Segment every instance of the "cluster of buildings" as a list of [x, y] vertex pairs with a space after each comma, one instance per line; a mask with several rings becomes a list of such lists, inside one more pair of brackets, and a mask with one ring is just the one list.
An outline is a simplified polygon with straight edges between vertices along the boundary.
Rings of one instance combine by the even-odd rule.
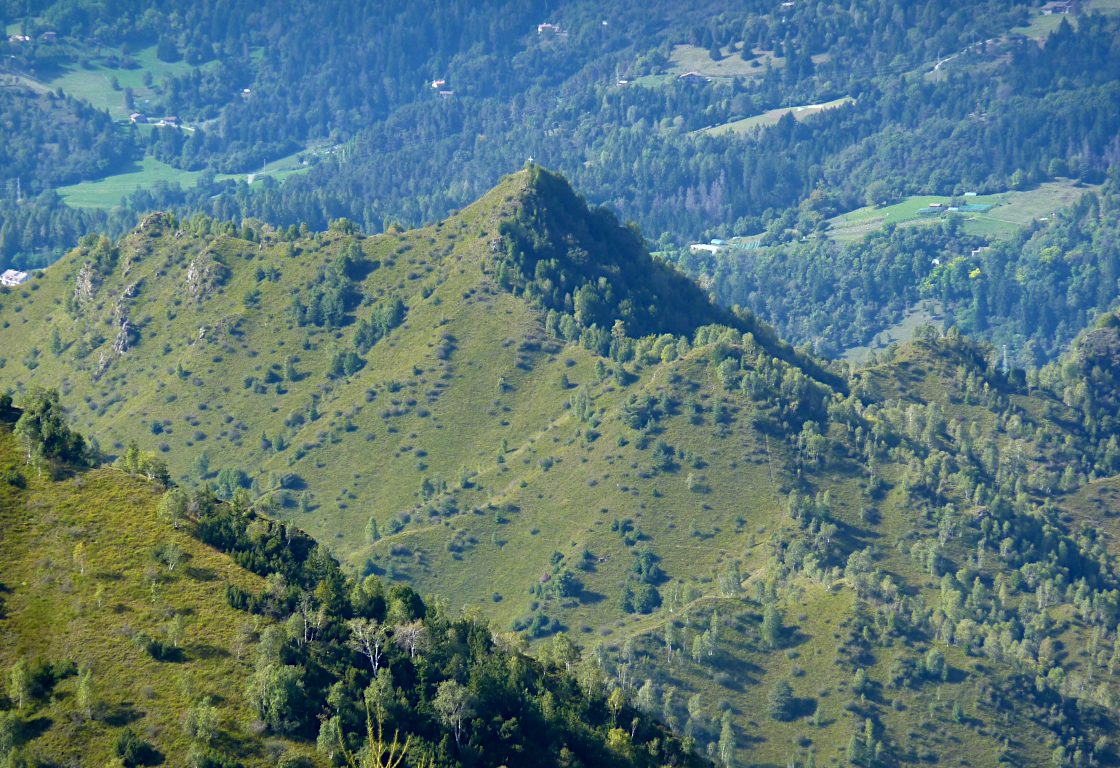
[[1077, 12], [1074, 4], [1074, 0], [1053, 0], [1044, 4], [1041, 9], [1042, 15], [1050, 15], [1059, 14], [1066, 15]]
[[143, 115], [142, 113], [135, 112], [129, 115], [130, 122], [134, 124], [150, 124], [159, 127], [180, 127], [178, 116], [151, 117]]
[[[24, 34], [12, 34], [8, 36], [8, 42], [18, 44], [31, 42], [34, 37]], [[47, 31], [40, 34], [38, 38], [41, 42], [52, 43], [56, 42], [57, 38], [57, 33], [53, 31]]]
[[707, 243], [689, 244], [690, 251], [696, 253], [719, 253], [727, 250], [748, 251], [759, 249], [761, 243], [759, 237], [733, 237], [728, 240], [716, 238]]

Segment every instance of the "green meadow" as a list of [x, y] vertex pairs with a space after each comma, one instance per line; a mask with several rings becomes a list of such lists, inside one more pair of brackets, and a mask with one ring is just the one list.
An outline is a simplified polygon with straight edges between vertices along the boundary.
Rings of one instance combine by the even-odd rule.
[[[196, 184], [203, 172], [178, 169], [150, 156], [146, 156], [137, 163], [117, 174], [60, 188], [56, 191], [70, 206], [108, 209], [121, 204], [121, 199], [139, 189], [148, 189], [162, 183], [179, 185], [188, 189]], [[315, 153], [301, 150], [288, 156], [271, 161], [252, 174], [216, 174], [215, 179], [219, 181], [234, 180], [256, 183], [266, 176], [281, 180], [293, 175], [305, 172], [311, 166], [302, 164], [302, 159]]]
[[867, 206], [829, 219], [829, 236], [841, 242], [857, 240], [888, 225], [909, 225], [938, 220], [939, 216], [923, 216], [922, 212], [930, 210], [930, 204], [939, 204], [947, 208], [952, 205], [980, 204], [994, 206], [986, 212], [960, 212], [967, 232], [996, 239], [1006, 239], [1031, 222], [1051, 215], [1074, 202], [1084, 193], [1094, 187], [1069, 180], [1046, 182], [1031, 190], [956, 198], [933, 195], [910, 196], [898, 203], [887, 206]]
[[717, 136], [733, 134], [741, 135], [762, 127], [773, 125], [780, 121], [785, 115], [789, 114], [799, 121], [803, 121], [824, 111], [855, 102], [851, 97], [846, 96], [833, 100], [818, 104], [773, 109], [761, 114], [703, 129], [699, 133]]

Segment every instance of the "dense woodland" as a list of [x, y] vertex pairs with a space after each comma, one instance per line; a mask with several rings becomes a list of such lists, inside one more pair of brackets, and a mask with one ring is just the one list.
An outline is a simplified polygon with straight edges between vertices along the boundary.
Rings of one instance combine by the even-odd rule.
[[[1112, 29], [1102, 20], [1075, 43], [1052, 43], [1039, 55], [1033, 42], [1022, 38], [995, 45], [990, 53], [969, 53], [980, 61], [943, 81], [928, 82], [921, 71], [877, 76], [874, 61], [861, 68], [856, 35], [838, 42], [821, 32], [822, 52], [844, 62], [845, 80], [837, 73], [809, 71], [790, 84], [795, 68], [767, 69], [761, 76], [700, 83], [668, 82], [655, 87], [620, 87], [610, 83], [609, 56], [560, 84], [531, 89], [496, 102], [472, 96], [408, 105], [357, 136], [338, 162], [263, 194], [217, 198], [212, 211], [224, 218], [251, 213], [270, 220], [301, 219], [317, 227], [341, 213], [376, 230], [390, 217], [415, 222], [432, 218], [478, 194], [504, 170], [531, 154], [566, 173], [593, 197], [612, 203], [653, 234], [673, 233], [678, 239], [703, 230], [750, 232], [768, 226], [822, 184], [840, 210], [860, 204], [869, 194], [887, 199], [919, 191], [950, 192], [957, 188], [1005, 189], [1013, 182], [1024, 185], [1048, 177], [1051, 158], [1090, 176], [1107, 166], [1101, 159], [1115, 130], [1106, 84], [1115, 79], [1115, 60], [1108, 60]], [[749, 139], [697, 136], [692, 131], [785, 104], [826, 99], [846, 94], [856, 98], [856, 105], [819, 118], [812, 127], [788, 120]], [[1044, 90], [1039, 72], [1085, 72], [1079, 79]], [[765, 41], [763, 50], [781, 49], [781, 30], [747, 29]], [[895, 66], [916, 67], [928, 53], [908, 46]], [[992, 77], [984, 61], [1011, 54], [1006, 76]], [[960, 18], [929, 21], [938, 28], [978, 34]], [[386, 206], [390, 179], [412, 179], [398, 194], [400, 206]], [[896, 47], [906, 47], [906, 18], [898, 18]], [[1000, 87], [1020, 89], [1023, 97], [1009, 101]], [[1079, 120], [1064, 120], [1069, 108], [1085, 112]], [[977, 105], [995, 114], [976, 121]], [[588, 113], [601, 117], [591, 126], [579, 118]], [[668, 45], [657, 53], [665, 62]], [[474, 146], [465, 155], [464, 139]]]
[[1099, 191], [1087, 191], [1077, 205], [1058, 213], [1053, 220], [1033, 225], [1009, 240], [988, 244], [984, 238], [967, 234], [957, 216], [924, 227], [889, 227], [856, 242], [841, 244], [820, 235], [803, 242], [781, 243], [747, 252], [733, 250], [715, 254], [676, 251], [670, 258], [688, 273], [701, 279], [722, 304], [745, 306], [776, 324], [785, 337], [811, 346], [829, 357], [872, 338], [879, 330], [900, 320], [907, 309], [923, 298], [939, 300], [949, 323], [969, 334], [1007, 345], [1014, 364], [1036, 369], [1059, 355], [1078, 332], [1115, 304], [1117, 277], [1117, 178], [1114, 171]]
[[[20, 182], [18, 193], [30, 197], [63, 184], [105, 175], [132, 155], [133, 145], [107, 115], [72, 97], [49, 93], [39, 96], [22, 89], [0, 87], [0, 121], [6, 139], [0, 147], [0, 166], [7, 186]], [[6, 193], [13, 197], [17, 189], [7, 189]]]

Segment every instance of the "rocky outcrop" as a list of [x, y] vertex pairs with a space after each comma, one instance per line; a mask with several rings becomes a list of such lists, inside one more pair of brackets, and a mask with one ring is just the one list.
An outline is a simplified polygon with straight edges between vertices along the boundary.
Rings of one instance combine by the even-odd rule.
[[187, 295], [197, 301], [201, 301], [208, 296], [228, 279], [229, 271], [227, 267], [215, 258], [213, 254], [207, 251], [200, 254], [191, 261], [186, 272], [185, 285]]
[[100, 283], [100, 278], [92, 262], [86, 261], [79, 270], [75, 279], [75, 285], [73, 296], [76, 303], [80, 305], [84, 304], [92, 299], [95, 294]]

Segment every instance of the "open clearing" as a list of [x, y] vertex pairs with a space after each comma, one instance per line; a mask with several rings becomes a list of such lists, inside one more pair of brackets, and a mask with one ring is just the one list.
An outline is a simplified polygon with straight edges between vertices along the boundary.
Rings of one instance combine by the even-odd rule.
[[[121, 203], [122, 198], [140, 189], [149, 189], [160, 183], [177, 184], [185, 188], [193, 187], [203, 172], [178, 169], [146, 155], [140, 163], [134, 163], [124, 172], [93, 181], [88, 181], [56, 189], [65, 202], [73, 207], [109, 209]], [[321, 150], [302, 150], [288, 156], [272, 161], [259, 170], [250, 174], [219, 174], [215, 178], [220, 181], [235, 179], [255, 183], [267, 175], [281, 181], [289, 176], [308, 170], [312, 166], [303, 164], [303, 159], [309, 154], [319, 154]]]
[[961, 212], [967, 232], [995, 239], [1005, 239], [1038, 218], [1045, 217], [1073, 203], [1085, 192], [1096, 187], [1071, 180], [1062, 180], [1043, 183], [1034, 189], [963, 198], [953, 198], [946, 196], [911, 196], [899, 203], [883, 207], [864, 207], [835, 217], [829, 221], [829, 236], [838, 241], [845, 242], [857, 240], [890, 224], [914, 224], [940, 221], [940, 216], [923, 216], [920, 212], [928, 210], [931, 204], [940, 204], [947, 207], [954, 203], [992, 205], [991, 209], [985, 212]]
[[1044, 39], [1058, 29], [1062, 19], [1069, 19], [1073, 24], [1075, 17], [1058, 14], [1044, 15], [1040, 13], [1034, 13], [1026, 25], [1015, 27], [1010, 31], [1038, 40]]
[[939, 301], [933, 300], [923, 300], [908, 310], [900, 321], [876, 334], [869, 344], [849, 348], [841, 355], [842, 359], [861, 365], [867, 362], [872, 351], [878, 351], [886, 348], [893, 344], [906, 342], [912, 339], [917, 328], [923, 325], [934, 324], [942, 317], [943, 309]]
[[[718, 61], [712, 58], [708, 49], [688, 44], [679, 44], [674, 46], [670, 55], [670, 63], [663, 71], [634, 78], [630, 82], [636, 85], [655, 87], [674, 81], [683, 74], [690, 73], [713, 79], [725, 79], [763, 76], [768, 69], [783, 69], [786, 63], [786, 58], [774, 55], [772, 51], [753, 49], [753, 58], [745, 61], [741, 56], [742, 42], [721, 48], [721, 57]], [[809, 56], [815, 65], [831, 60], [829, 53], [819, 53]]]
[[65, 187], [61, 187], [57, 191], [65, 203], [73, 207], [100, 208], [108, 209], [120, 204], [122, 198], [138, 189], [148, 189], [161, 182], [170, 184], [177, 183], [183, 187], [193, 187], [202, 172], [183, 171], [151, 157], [145, 157], [138, 163], [134, 163], [122, 173], [93, 181], [88, 181]]
[[784, 58], [773, 56], [771, 52], [754, 50], [755, 58], [747, 62], [740, 56], [741, 44], [722, 49], [722, 57], [718, 62], [712, 59], [708, 50], [697, 46], [687, 44], [674, 46], [671, 56], [672, 65], [671, 72], [677, 74], [693, 72], [710, 77], [747, 77], [762, 75], [768, 62], [772, 68], [782, 68], [785, 63]]
[[[764, 74], [768, 66], [772, 69], [782, 69], [785, 65], [785, 58], [774, 56], [772, 52], [755, 49], [753, 59], [746, 61], [740, 56], [741, 42], [721, 49], [722, 56], [719, 61], [712, 59], [708, 50], [694, 45], [682, 44], [674, 46], [670, 58], [670, 65], [664, 72], [635, 78], [632, 82], [637, 85], [654, 86], [673, 81], [682, 74], [693, 73], [712, 78], [758, 77]], [[826, 54], [811, 57], [817, 63], [827, 58]]]
[[[131, 57], [138, 65], [134, 68], [95, 66], [91, 68], [74, 68], [46, 83], [52, 89], [62, 88], [64, 92], [89, 103], [98, 109], [105, 110], [115, 119], [126, 120], [130, 112], [125, 103], [124, 89], [131, 88], [134, 95], [136, 110], [143, 112], [155, 94], [155, 88], [167, 78], [188, 73], [194, 67], [184, 61], [169, 63], [156, 58], [154, 46], [137, 53]], [[152, 87], [145, 85], [145, 78], [148, 73], [151, 77]], [[113, 87], [115, 77], [119, 90]]]
[[[1010, 31], [1041, 41], [1057, 30], [1064, 18], [1072, 25], [1076, 27], [1079, 16], [1072, 14], [1055, 14], [1043, 15], [1039, 9], [1031, 13], [1030, 21], [1025, 25], [1014, 28]], [[1084, 0], [1082, 7], [1082, 13], [1095, 12], [1110, 14], [1120, 13], [1120, 0]]]
[[764, 113], [723, 124], [709, 127], [696, 132], [710, 135], [719, 136], [731, 134], [742, 135], [759, 128], [776, 124], [787, 114], [792, 114], [795, 120], [801, 121], [827, 110], [842, 106], [855, 101], [849, 96], [846, 96], [824, 103], [772, 109]]

